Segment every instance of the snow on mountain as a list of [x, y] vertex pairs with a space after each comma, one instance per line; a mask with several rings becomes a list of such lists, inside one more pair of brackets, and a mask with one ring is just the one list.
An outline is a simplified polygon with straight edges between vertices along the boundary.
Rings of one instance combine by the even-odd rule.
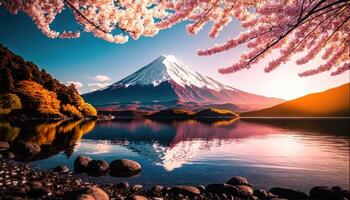
[[219, 148], [226, 144], [228, 144], [231, 142], [225, 142], [220, 140], [206, 141], [195, 140], [191, 141], [182, 141], [178, 143], [171, 147], [163, 145], [157, 142], [150, 143], [142, 142], [129, 142], [124, 145], [131, 150], [140, 154], [155, 164], [163, 167], [167, 171], [173, 171], [173, 170], [181, 167], [185, 164], [189, 163], [193, 159], [199, 154], [211, 151], [214, 148]]
[[218, 91], [225, 89], [234, 90], [234, 88], [222, 84], [208, 77], [204, 76], [197, 72], [184, 65], [179, 61], [172, 55], [161, 55], [155, 60], [146, 66], [137, 71], [129, 76], [112, 85], [117, 86], [123, 85], [127, 87], [131, 85], [153, 85], [154, 87], [166, 81], [173, 81], [179, 85], [183, 87], [188, 86], [194, 86], [200, 88], [207, 88], [212, 89]]
[[122, 106], [124, 110], [132, 110], [136, 109], [146, 111], [153, 111], [168, 108], [178, 107], [187, 103], [195, 104], [195, 108], [206, 105], [231, 104], [235, 107], [240, 107], [234, 110], [245, 111], [271, 107], [284, 101], [280, 99], [266, 97], [245, 92], [223, 84], [213, 79], [203, 75], [191, 69], [177, 60], [174, 56], [170, 55], [166, 56], [162, 55], [149, 64], [143, 67], [134, 73], [119, 81], [111, 85], [96, 91], [82, 95], [85, 100], [95, 106], [101, 107], [114, 105], [119, 111]]

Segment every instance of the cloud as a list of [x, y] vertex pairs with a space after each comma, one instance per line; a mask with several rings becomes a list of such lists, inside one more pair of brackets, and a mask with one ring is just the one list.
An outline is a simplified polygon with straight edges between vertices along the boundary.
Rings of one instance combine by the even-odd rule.
[[109, 83], [104, 82], [106, 83], [95, 82], [97, 83], [89, 83], [88, 86], [91, 90], [96, 90], [100, 89], [109, 85]]
[[93, 80], [100, 82], [107, 82], [111, 80], [111, 78], [105, 75], [97, 75], [93, 77]]
[[79, 89], [83, 87], [83, 83], [82, 83], [78, 81], [67, 81], [67, 84], [68, 86], [72, 84], [74, 85], [76, 89]]

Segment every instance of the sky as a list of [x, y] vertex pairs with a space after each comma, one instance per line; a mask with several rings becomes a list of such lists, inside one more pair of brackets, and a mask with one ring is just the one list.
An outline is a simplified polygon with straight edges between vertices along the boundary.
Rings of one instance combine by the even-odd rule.
[[[154, 37], [150, 38], [143, 37], [138, 40], [130, 40], [125, 44], [115, 44], [93, 37], [91, 33], [82, 33], [79, 39], [50, 39], [41, 33], [29, 17], [22, 13], [13, 15], [0, 6], [0, 43], [15, 53], [43, 68], [64, 84], [75, 83], [80, 93], [89, 92], [116, 82], [151, 62], [160, 55], [173, 55], [179, 60], [196, 71], [213, 78], [223, 83], [244, 91], [266, 96], [282, 98], [287, 100], [296, 98], [314, 92], [318, 92], [347, 83], [350, 79], [349, 71], [336, 77], [331, 77], [329, 72], [314, 76], [301, 78], [297, 74], [303, 71], [317, 66], [323, 61], [319, 58], [303, 66], [296, 65], [292, 60], [269, 74], [263, 72], [267, 61], [263, 61], [250, 69], [231, 74], [222, 75], [217, 72], [218, 68], [228, 66], [238, 61], [240, 56], [248, 48], [241, 46], [226, 52], [206, 57], [201, 57], [196, 54], [198, 49], [210, 47], [216, 43], [222, 43], [228, 39], [236, 36], [243, 30], [238, 22], [234, 20], [225, 28], [217, 38], [213, 39], [208, 36], [209, 24], [197, 35], [191, 36], [186, 33], [185, 23], [178, 24], [170, 29], [164, 30]], [[56, 18], [52, 26], [53, 29], [58, 31], [79, 29], [79, 25], [75, 23], [71, 11], [67, 9]]]

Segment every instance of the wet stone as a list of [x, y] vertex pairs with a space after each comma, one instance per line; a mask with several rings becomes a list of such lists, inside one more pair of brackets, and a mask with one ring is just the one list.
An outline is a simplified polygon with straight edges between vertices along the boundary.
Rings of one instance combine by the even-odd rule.
[[261, 200], [268, 200], [269, 198], [269, 197], [268, 193], [264, 190], [260, 189], [256, 189], [255, 191], [254, 189], [253, 195], [257, 197]]
[[61, 173], [66, 173], [70, 170], [69, 169], [66, 165], [60, 165], [58, 166], [57, 166], [51, 170], [54, 172]]
[[132, 160], [126, 159], [117, 159], [119, 160], [115, 160], [110, 163], [110, 167], [111, 175], [114, 176], [121, 177], [125, 177], [132, 176], [139, 173], [141, 170], [141, 165], [137, 162]]
[[276, 195], [281, 198], [286, 198], [292, 200], [298, 200], [309, 199], [308, 195], [303, 192], [300, 191], [287, 188], [275, 187], [270, 189], [270, 192]]
[[84, 156], [79, 156], [75, 159], [74, 164], [74, 170], [77, 172], [83, 172], [87, 171], [87, 167], [88, 163], [92, 160], [90, 157]]
[[226, 193], [224, 194], [231, 195], [237, 195], [239, 191], [238, 188], [229, 184], [211, 184], [206, 187], [206, 193], [221, 194]]
[[186, 196], [190, 196], [192, 197], [200, 194], [200, 190], [196, 187], [192, 186], [174, 186], [176, 187], [172, 187], [169, 191], [169, 193], [173, 194], [174, 195], [178, 195], [180, 194]]
[[89, 162], [87, 166], [87, 171], [89, 175], [95, 176], [99, 176], [107, 174], [109, 170], [109, 166], [107, 162], [103, 160], [93, 160]]
[[143, 190], [143, 186], [139, 184], [135, 184], [137, 185], [132, 186], [131, 190], [134, 192], [141, 192]]
[[225, 183], [232, 185], [232, 186], [243, 185], [251, 186], [248, 182], [246, 178], [238, 176], [234, 176], [236, 177], [233, 177]]
[[116, 185], [118, 189], [125, 189], [129, 188], [129, 183], [127, 182], [123, 182], [119, 183]]
[[3, 151], [9, 149], [10, 147], [9, 143], [5, 141], [0, 141], [0, 151]]
[[310, 191], [310, 197], [315, 199], [322, 200], [329, 200], [336, 199], [337, 197], [336, 192], [335, 192], [331, 189], [325, 186], [315, 186], [317, 187], [313, 187]]

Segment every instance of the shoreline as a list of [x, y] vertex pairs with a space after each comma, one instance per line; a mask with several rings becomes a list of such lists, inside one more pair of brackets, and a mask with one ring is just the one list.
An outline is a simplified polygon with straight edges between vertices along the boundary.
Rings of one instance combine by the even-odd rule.
[[75, 176], [73, 171], [68, 170], [65, 166], [60, 166], [52, 170], [46, 171], [30, 166], [30, 163], [22, 163], [9, 159], [0, 158], [0, 197], [3, 199], [97, 199], [103, 200], [108, 199], [129, 200], [144, 200], [148, 199], [157, 200], [179, 199], [183, 200], [190, 199], [207, 200], [211, 199], [260, 200], [305, 200], [309, 199], [318, 200], [341, 200], [350, 200], [350, 190], [344, 190], [336, 186], [330, 188], [326, 187], [315, 187], [311, 189], [309, 194], [296, 190], [288, 188], [273, 188], [266, 190], [255, 188], [243, 177], [233, 177], [225, 183], [210, 184], [205, 186], [202, 185], [165, 187], [158, 185], [146, 190], [140, 185], [130, 185], [126, 182], [107, 184], [99, 184], [85, 181]]

